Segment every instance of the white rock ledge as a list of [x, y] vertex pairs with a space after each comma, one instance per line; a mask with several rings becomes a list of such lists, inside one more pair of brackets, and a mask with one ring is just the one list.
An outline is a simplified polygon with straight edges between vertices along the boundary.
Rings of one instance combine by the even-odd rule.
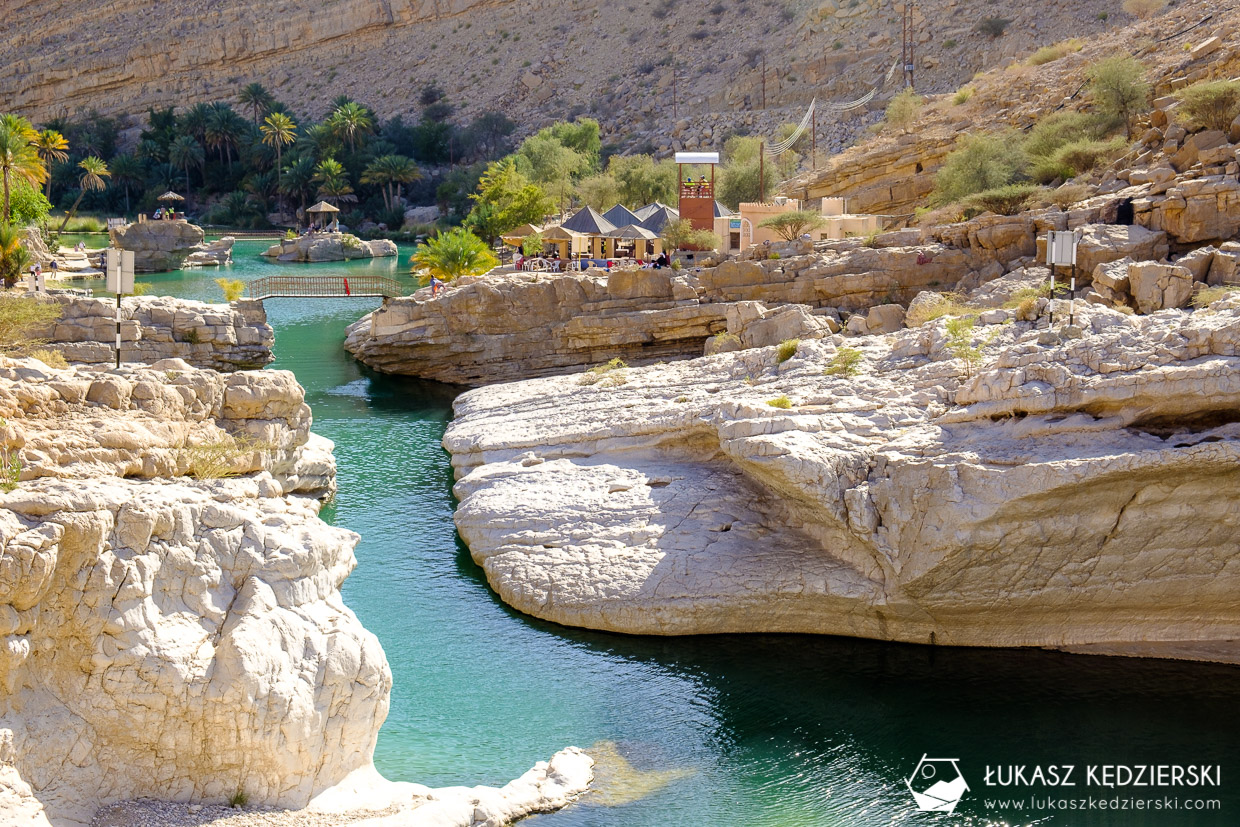
[[[462, 395], [444, 441], [457, 471], [458, 529], [501, 598], [523, 612], [569, 625], [633, 633], [811, 632], [926, 643], [987, 646], [1102, 646], [1101, 650], [1161, 653], [1235, 649], [1240, 633], [1240, 554], [1234, 535], [1240, 511], [1240, 300], [1232, 297], [1195, 313], [1168, 310], [1144, 318], [1077, 304], [1078, 338], [1048, 334], [1045, 301], [1036, 321], [979, 327], [977, 342], [994, 333], [980, 370], [965, 381], [963, 363], [947, 352], [943, 320], [883, 337], [803, 341], [793, 358], [779, 365], [774, 347], [618, 372], [611, 380], [587, 385], [572, 375], [481, 388]], [[824, 375], [844, 346], [863, 350], [857, 375]], [[789, 396], [788, 410], [767, 402]]]

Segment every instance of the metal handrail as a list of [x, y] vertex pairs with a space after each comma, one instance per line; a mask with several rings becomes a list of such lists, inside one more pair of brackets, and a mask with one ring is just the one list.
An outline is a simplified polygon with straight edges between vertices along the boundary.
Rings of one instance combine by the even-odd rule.
[[247, 284], [247, 297], [253, 299], [281, 298], [285, 297], [314, 298], [394, 297], [405, 294], [401, 286], [395, 279], [373, 275], [293, 276], [277, 275], [255, 279]]

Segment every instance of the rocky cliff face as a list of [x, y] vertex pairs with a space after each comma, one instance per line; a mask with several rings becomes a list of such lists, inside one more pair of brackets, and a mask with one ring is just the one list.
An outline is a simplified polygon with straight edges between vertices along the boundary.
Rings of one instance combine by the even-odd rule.
[[[366, 103], [383, 115], [416, 115], [423, 85], [440, 85], [466, 118], [486, 109], [521, 112], [522, 129], [533, 129], [571, 112], [591, 112], [602, 120], [611, 138], [635, 145], [651, 142], [654, 147], [713, 146], [729, 130], [744, 126], [768, 134], [816, 95], [821, 100], [853, 100], [882, 78], [900, 55], [900, 10], [885, 2], [721, 3], [708, 7], [668, 1], [628, 7], [594, 0], [515, 2], [508, 0], [295, 0], [276, 7], [237, 0], [154, 5], [128, 0], [90, 9], [54, 0], [23, 0], [18, 18], [0, 34], [0, 88], [14, 110], [41, 120], [78, 109], [128, 114], [200, 100], [232, 100], [245, 81], [261, 81], [296, 110], [322, 116], [328, 100], [342, 92]], [[1051, 41], [1104, 29], [1093, 3], [1065, 0], [1035, 8], [1010, 0], [960, 0], [948, 6], [924, 3], [916, 8], [919, 78], [926, 89], [951, 90], [977, 72]], [[842, 145], [852, 134], [857, 118], [848, 114], [839, 125], [823, 117], [821, 143]], [[1014, 21], [999, 39], [982, 34], [973, 26], [987, 16]], [[678, 123], [670, 114], [674, 86], [676, 95]], [[497, 61], [475, 59], [481, 50]]]
[[[264, 306], [258, 301], [240, 301], [227, 306], [165, 297], [127, 297], [122, 300], [122, 361], [149, 364], [165, 358], [183, 359], [195, 366], [227, 371], [262, 367], [273, 360], [274, 332], [267, 322]], [[42, 300], [57, 302], [61, 307], [61, 316], [53, 322], [29, 331], [29, 338], [48, 340], [71, 362], [108, 365], [114, 363], [115, 323], [116, 305], [114, 300], [52, 295]]]
[[494, 588], [515, 608], [555, 622], [634, 633], [815, 632], [927, 643], [991, 646], [1048, 646], [1106, 643], [1109, 651], [1133, 651], [1137, 642], [1232, 641], [1240, 634], [1234, 532], [1239, 441], [1236, 420], [1240, 303], [1234, 296], [1197, 312], [1165, 311], [1142, 317], [1077, 303], [1074, 329], [1050, 332], [1047, 311], [1066, 319], [1067, 302], [1037, 299], [1023, 322], [1004, 309], [986, 314], [971, 343], [981, 354], [970, 367], [949, 340], [943, 319], [888, 336], [803, 341], [785, 363], [771, 347], [625, 371], [611, 381], [588, 384], [576, 377], [547, 378], [474, 390], [460, 397], [445, 442], [457, 470], [458, 528]]
[[0, 823], [45, 826], [85, 825], [99, 806], [139, 798], [218, 804], [241, 790], [256, 804], [298, 808], [308, 805], [357, 815], [375, 810], [397, 815], [403, 824], [495, 824], [565, 804], [590, 782], [590, 758], [568, 749], [506, 787], [441, 790], [383, 781], [370, 763], [376, 738], [388, 708], [391, 675], [380, 645], [343, 603], [338, 589], [353, 567], [356, 535], [318, 520], [319, 501], [336, 490], [331, 443], [310, 433], [310, 411], [292, 374], [282, 371], [215, 373], [175, 360], [109, 371], [80, 367], [57, 371], [31, 359], [0, 361], [0, 675]]

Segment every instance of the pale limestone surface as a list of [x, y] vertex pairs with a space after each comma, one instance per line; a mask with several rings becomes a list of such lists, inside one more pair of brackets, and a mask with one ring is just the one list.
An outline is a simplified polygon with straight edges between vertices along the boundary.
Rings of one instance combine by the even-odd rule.
[[203, 242], [205, 235], [203, 228], [183, 220], [154, 220], [130, 224], [109, 230], [111, 246], [134, 252], [134, 268], [136, 272], [161, 272], [180, 269], [191, 254], [207, 249]]
[[[561, 806], [589, 785], [592, 761], [578, 750], [567, 750], [506, 787], [440, 790], [387, 782], [372, 768], [373, 745], [388, 708], [391, 677], [383, 650], [342, 601], [339, 588], [354, 566], [357, 535], [318, 520], [320, 501], [336, 490], [331, 443], [313, 434], [303, 390], [286, 370], [217, 374], [171, 358], [147, 367], [52, 369], [33, 359], [0, 359], [0, 454], [20, 460], [13, 490], [0, 494], [0, 824], [55, 827], [87, 824], [98, 807], [139, 798], [218, 804], [243, 789], [254, 805], [362, 815], [389, 810], [425, 824], [491, 824]], [[208, 462], [216, 465], [208, 480], [188, 477]]]
[[[262, 301], [241, 300], [228, 305], [157, 296], [124, 297], [121, 304], [122, 362], [150, 363], [166, 358], [179, 358], [199, 367], [228, 371], [261, 367], [273, 361], [274, 332], [268, 322]], [[109, 365], [115, 360], [116, 304], [113, 299], [89, 298], [54, 293], [39, 300], [59, 303], [61, 311], [60, 317], [46, 325], [30, 329], [28, 336], [46, 340], [70, 362]]]
[[288, 240], [283, 240], [268, 248], [262, 255], [285, 262], [325, 262], [377, 257], [390, 257], [398, 254], [398, 248], [394, 242], [384, 239], [367, 242], [345, 233], [335, 232], [316, 232]]
[[[391, 300], [349, 327], [345, 347], [361, 361], [378, 370], [460, 384], [476, 384], [550, 375], [585, 368], [617, 358], [636, 364], [700, 355], [708, 337], [726, 331], [756, 342], [787, 332], [806, 334], [830, 327], [829, 317], [911, 299], [922, 290], [974, 286], [1003, 274], [1009, 261], [1033, 254], [1036, 228], [1033, 218], [984, 216], [973, 221], [939, 229], [942, 239], [911, 247], [866, 247], [858, 238], [823, 244], [811, 252], [779, 259], [725, 261], [714, 267], [675, 272], [669, 269], [553, 274], [517, 273], [459, 279], [433, 297], [430, 290]], [[747, 324], [777, 305], [804, 305], [803, 309], [745, 332]], [[875, 316], [876, 327], [887, 328], [899, 323], [891, 307]]]
[[[993, 335], [981, 373], [963, 380], [964, 365], [945, 351], [944, 320], [881, 337], [803, 341], [792, 359], [778, 365], [773, 347], [625, 371], [620, 380], [583, 385], [574, 377], [540, 379], [473, 390], [461, 396], [444, 442], [457, 469], [458, 528], [501, 598], [520, 610], [559, 623], [634, 633], [812, 632], [959, 645], [1034, 646], [1232, 641], [1240, 635], [1240, 562], [1232, 536], [1240, 511], [1240, 431], [1229, 413], [1240, 400], [1240, 302], [1231, 298], [1199, 312], [1168, 311], [1137, 317], [1077, 302], [1076, 331], [1049, 332], [1046, 299], [1039, 299], [1037, 321], [979, 327], [977, 344]], [[823, 375], [844, 344], [864, 353], [857, 376]], [[787, 411], [766, 404], [783, 393], [794, 403]], [[1055, 319], [1067, 318], [1066, 302], [1056, 301]]]

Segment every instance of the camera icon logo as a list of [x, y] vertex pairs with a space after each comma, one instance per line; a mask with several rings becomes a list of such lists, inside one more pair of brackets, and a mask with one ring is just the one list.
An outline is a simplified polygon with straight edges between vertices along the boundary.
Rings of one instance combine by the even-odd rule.
[[951, 758], [931, 758], [925, 753], [906, 783], [916, 802], [918, 810], [951, 814], [969, 787], [958, 766], [959, 759]]

